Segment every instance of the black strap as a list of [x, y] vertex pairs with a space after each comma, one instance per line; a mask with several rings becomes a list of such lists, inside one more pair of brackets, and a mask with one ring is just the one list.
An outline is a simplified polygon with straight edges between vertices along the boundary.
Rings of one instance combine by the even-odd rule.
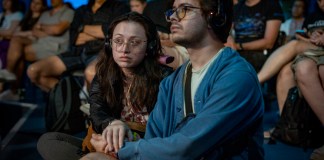
[[191, 94], [191, 86], [192, 70], [192, 66], [190, 63], [187, 67], [186, 71], [185, 84], [184, 92], [185, 100], [185, 110], [186, 108], [185, 116], [190, 115], [188, 114], [193, 113], [192, 101]]
[[[67, 123], [68, 117], [70, 113], [72, 105], [72, 90], [71, 83], [73, 83], [74, 79], [71, 78], [73, 77], [64, 77], [66, 82], [65, 81], [66, 87], [66, 96], [67, 96], [66, 100], [63, 104], [64, 109], [63, 109], [61, 114], [59, 115], [57, 120], [53, 125], [51, 129], [51, 131], [58, 131], [64, 128], [64, 125]], [[61, 100], [61, 94], [55, 94], [57, 95], [53, 95], [56, 102]]]

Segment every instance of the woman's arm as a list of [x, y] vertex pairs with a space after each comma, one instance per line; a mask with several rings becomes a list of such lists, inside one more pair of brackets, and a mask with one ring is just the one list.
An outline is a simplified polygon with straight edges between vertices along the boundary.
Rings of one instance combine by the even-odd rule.
[[253, 41], [244, 43], [237, 43], [235, 44], [235, 48], [237, 48], [241, 50], [259, 50], [272, 49], [276, 41], [279, 31], [281, 23], [281, 20], [268, 20], [266, 23], [266, 28], [265, 33], [263, 38], [258, 40]]
[[10, 27], [11, 28], [5, 29], [0, 29], [0, 37], [10, 39], [13, 35], [19, 25], [19, 22], [21, 21], [14, 20], [16, 21], [12, 21]]
[[106, 144], [104, 151], [105, 153], [112, 152], [117, 152], [123, 145], [125, 137], [128, 137], [128, 140], [131, 141], [133, 140], [133, 136], [131, 131], [127, 124], [124, 122], [115, 118], [112, 113], [113, 111], [109, 108], [101, 91], [99, 81], [96, 75], [92, 82], [90, 93], [90, 118], [92, 122], [93, 128], [97, 133], [102, 133], [102, 138], [97, 141], [93, 140], [94, 143], [98, 144], [99, 148], [97, 149], [102, 149], [103, 144]]
[[100, 87], [100, 84], [97, 76], [95, 76], [92, 82], [90, 92], [90, 97], [89, 101], [90, 105], [90, 119], [92, 123], [94, 131], [97, 133], [101, 134], [103, 131], [115, 118], [113, 115], [112, 111], [105, 100], [105, 98], [103, 95], [103, 93]]

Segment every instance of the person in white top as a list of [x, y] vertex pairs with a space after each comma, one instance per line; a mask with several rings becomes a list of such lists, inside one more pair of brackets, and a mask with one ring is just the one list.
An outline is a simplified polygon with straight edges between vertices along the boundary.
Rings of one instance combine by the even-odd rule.
[[9, 45], [9, 40], [10, 40], [20, 21], [23, 17], [23, 14], [18, 10], [20, 9], [19, 0], [3, 0], [2, 3], [3, 9], [2, 7], [3, 11], [4, 12], [0, 13], [0, 68], [4, 68], [6, 65], [6, 55]]
[[286, 40], [287, 41], [291, 40], [295, 35], [296, 30], [298, 30], [302, 29], [302, 27], [304, 20], [304, 16], [305, 12], [306, 4], [304, 0], [295, 0], [292, 7], [291, 12], [292, 16], [291, 18], [286, 20], [285, 22], [281, 24], [280, 29], [280, 31], [282, 31], [287, 35]]
[[18, 26], [20, 21], [23, 17], [23, 13], [19, 11], [20, 9], [19, 0], [4, 0], [2, 1], [3, 11], [5, 12], [0, 13], [0, 37], [2, 40], [5, 39], [10, 39], [14, 32]]

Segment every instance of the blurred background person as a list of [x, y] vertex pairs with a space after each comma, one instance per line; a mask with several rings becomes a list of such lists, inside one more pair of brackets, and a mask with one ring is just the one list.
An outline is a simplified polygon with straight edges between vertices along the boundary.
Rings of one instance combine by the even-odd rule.
[[273, 49], [278, 35], [281, 23], [284, 19], [281, 7], [278, 1], [268, 0], [240, 0], [234, 7], [234, 17], [233, 22], [234, 36], [229, 36], [227, 44], [238, 51], [242, 57], [252, 64], [256, 71], [260, 70], [264, 62], [266, 61], [268, 52]]
[[10, 40], [13, 34], [18, 26], [20, 22], [23, 17], [23, 13], [22, 9], [23, 4], [18, 0], [3, 0], [2, 3], [3, 11], [0, 15], [0, 68], [4, 68], [6, 66], [6, 62], [7, 58], [6, 58]]
[[[37, 22], [33, 27], [32, 32], [33, 37], [34, 37], [32, 42], [24, 47], [23, 52], [16, 52], [16, 54], [11, 55], [10, 65], [15, 66], [20, 61], [33, 63], [34, 62], [52, 55], [56, 55], [67, 50], [69, 42], [69, 28], [73, 18], [74, 11], [66, 6], [62, 0], [51, 0], [52, 9], [47, 11], [43, 12]], [[19, 97], [12, 85], [12, 88], [0, 94], [0, 100], [19, 100]], [[9, 76], [11, 80], [16, 80], [20, 75], [10, 72], [7, 70], [0, 70], [0, 76], [4, 79], [8, 79]]]
[[[15, 62], [15, 57], [23, 52], [25, 46], [31, 44], [32, 42], [35, 38], [32, 33], [32, 29], [37, 22], [42, 12], [46, 10], [47, 8], [47, 1], [45, 0], [32, 0], [32, 1], [27, 12], [17, 28], [10, 41], [10, 43], [7, 55], [7, 64], [6, 69], [1, 70], [0, 73], [0, 79], [5, 82], [10, 81], [16, 81], [12, 83], [11, 84], [12, 92], [16, 93], [18, 88], [20, 87], [21, 80], [21, 76], [24, 68], [24, 64], [22, 58]], [[0, 86], [0, 92], [2, 92], [3, 83], [1, 83]], [[18, 98], [18, 94], [16, 97]], [[15, 76], [17, 75], [18, 77]]]
[[292, 17], [288, 19], [283, 23], [282, 23], [280, 27], [280, 31], [283, 31], [286, 35], [286, 41], [288, 41], [292, 39], [295, 35], [297, 29], [298, 30], [302, 29], [302, 26], [305, 18], [304, 18], [306, 10], [306, 4], [304, 0], [295, 0], [292, 7], [291, 12]]
[[130, 0], [129, 2], [131, 11], [136, 12], [142, 14], [144, 10], [144, 9], [146, 6], [147, 5], [146, 0]]

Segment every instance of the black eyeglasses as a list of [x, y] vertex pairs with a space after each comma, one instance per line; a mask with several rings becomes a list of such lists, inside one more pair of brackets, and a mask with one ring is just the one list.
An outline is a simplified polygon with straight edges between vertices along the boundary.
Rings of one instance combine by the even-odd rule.
[[169, 23], [171, 21], [171, 17], [174, 13], [175, 12], [177, 17], [179, 20], [180, 21], [185, 17], [187, 12], [192, 10], [193, 9], [201, 9], [201, 8], [190, 6], [182, 6], [177, 8], [171, 9], [170, 9], [165, 12], [166, 19]]

